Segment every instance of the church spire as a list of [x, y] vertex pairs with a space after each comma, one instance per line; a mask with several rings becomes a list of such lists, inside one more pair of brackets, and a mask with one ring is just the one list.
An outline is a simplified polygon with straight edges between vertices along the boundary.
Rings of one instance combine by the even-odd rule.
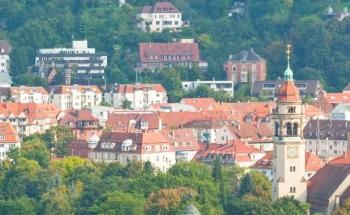
[[291, 45], [289, 44], [288, 43], [286, 52], [287, 54], [287, 59], [288, 65], [287, 63], [287, 68], [284, 73], [284, 79], [287, 81], [292, 81], [293, 79], [293, 72], [290, 67], [290, 63], [291, 53], [292, 52], [291, 49]]

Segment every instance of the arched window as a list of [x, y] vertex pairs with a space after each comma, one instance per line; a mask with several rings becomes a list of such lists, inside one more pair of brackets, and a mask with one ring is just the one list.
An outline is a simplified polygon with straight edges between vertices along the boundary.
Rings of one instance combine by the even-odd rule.
[[292, 134], [292, 125], [289, 121], [286, 125], [287, 129], [287, 135], [291, 136]]
[[275, 122], [275, 136], [279, 136], [280, 134], [280, 128], [279, 123]]
[[293, 128], [293, 135], [298, 135], [298, 123], [294, 123]]

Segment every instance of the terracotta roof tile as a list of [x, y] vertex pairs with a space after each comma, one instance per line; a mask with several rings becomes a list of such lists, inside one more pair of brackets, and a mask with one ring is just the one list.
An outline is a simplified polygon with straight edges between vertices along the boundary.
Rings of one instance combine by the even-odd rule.
[[212, 98], [185, 98], [181, 99], [180, 103], [183, 104], [191, 105], [197, 109], [203, 110], [208, 109], [210, 105], [217, 104], [215, 100]]
[[118, 85], [115, 90], [116, 93], [122, 93], [120, 94], [131, 93], [135, 93], [133, 92], [139, 90], [146, 91], [153, 90], [157, 92], [164, 93], [167, 91], [164, 88], [161, 84], [141, 84], [133, 85], [129, 84], [127, 85]]
[[350, 165], [350, 152], [347, 152], [343, 154], [343, 155], [333, 159], [328, 162], [331, 164], [339, 164]]
[[285, 81], [280, 88], [278, 92], [278, 95], [277, 102], [300, 102], [301, 100], [300, 101], [299, 89], [294, 85], [294, 81]]
[[53, 86], [49, 87], [49, 92], [55, 94], [70, 94], [75, 90], [80, 92], [81, 93], [88, 92], [86, 91], [91, 91], [98, 94], [103, 92], [96, 86], [94, 85], [87, 86], [85, 85], [74, 85], [70, 86], [63, 85], [59, 86]]
[[16, 133], [15, 129], [12, 127], [10, 123], [6, 123], [0, 122], [0, 142], [1, 144], [12, 143], [17, 143], [19, 141], [17, 136]]
[[112, 130], [113, 131], [126, 131], [135, 129], [144, 130], [144, 127], [143, 129], [145, 122], [147, 125], [147, 129], [145, 130], [160, 130], [161, 128], [161, 120], [157, 113], [153, 112], [135, 112], [129, 111], [131, 112], [116, 112], [109, 114], [108, 118], [106, 122], [106, 127]]
[[13, 95], [19, 95], [21, 92], [29, 94], [40, 93], [44, 95], [48, 95], [48, 92], [44, 89], [46, 88], [40, 87], [31, 87], [25, 86], [21, 86], [19, 87], [11, 87], [10, 90], [10, 94]]

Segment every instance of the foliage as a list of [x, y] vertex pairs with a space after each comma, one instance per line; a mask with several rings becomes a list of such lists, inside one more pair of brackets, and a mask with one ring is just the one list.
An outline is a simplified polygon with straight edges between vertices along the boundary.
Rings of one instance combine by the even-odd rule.
[[132, 102], [126, 99], [124, 100], [123, 100], [122, 104], [122, 108], [125, 109], [131, 109]]

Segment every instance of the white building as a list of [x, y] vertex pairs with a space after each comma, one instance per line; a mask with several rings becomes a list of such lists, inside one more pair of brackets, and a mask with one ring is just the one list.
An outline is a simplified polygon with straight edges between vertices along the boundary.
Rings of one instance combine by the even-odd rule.
[[139, 21], [138, 26], [142, 31], [147, 32], [161, 32], [166, 29], [168, 29], [171, 31], [181, 31], [181, 27], [188, 26], [188, 22], [184, 22], [182, 19], [182, 14], [174, 5], [167, 1], [164, 2], [158, 2], [154, 4], [156, 5], [150, 6], [144, 6], [141, 11], [137, 16], [137, 18]]
[[13, 102], [20, 103], [30, 103], [43, 104], [47, 104], [49, 101], [49, 95], [47, 91], [42, 87], [35, 87], [22, 86], [18, 87], [11, 87], [9, 91], [10, 95], [9, 96], [9, 100]]
[[162, 134], [158, 132], [138, 133], [116, 132], [109, 132], [103, 134], [100, 138], [100, 140], [97, 145], [89, 154], [89, 158], [97, 162], [118, 162], [122, 164], [126, 164], [132, 161], [138, 161], [144, 163], [148, 161], [158, 170], [165, 172], [173, 165], [176, 163], [175, 154], [175, 149]]
[[233, 81], [218, 81], [214, 80], [210, 81], [202, 81], [199, 80], [195, 81], [184, 81], [182, 82], [182, 86], [185, 91], [196, 90], [197, 87], [201, 85], [205, 85], [212, 89], [216, 91], [223, 91], [227, 93], [232, 96], [233, 96], [234, 92], [234, 85]]
[[349, 150], [348, 137], [348, 133], [350, 130], [350, 121], [344, 120], [326, 120], [322, 119], [318, 120], [310, 120], [307, 124], [304, 129], [304, 135], [306, 147], [306, 151], [314, 153], [318, 156], [323, 158], [328, 159], [340, 156], [347, 152]]
[[91, 85], [91, 86], [74, 85], [72, 86], [54, 86], [49, 88], [51, 103], [55, 104], [60, 110], [73, 109], [79, 110], [83, 108], [87, 108], [99, 105], [102, 101], [102, 91], [96, 86]]
[[12, 83], [12, 80], [9, 74], [10, 72], [10, 54], [12, 49], [8, 41], [4, 40], [0, 40], [0, 87], [10, 87]]
[[167, 92], [161, 84], [137, 84], [135, 85], [118, 85], [114, 90], [110, 92], [105, 94], [105, 100], [109, 103], [116, 108], [122, 108], [127, 100], [130, 102], [130, 108], [136, 110], [141, 110], [149, 108], [153, 104], [167, 103]]
[[7, 157], [7, 154], [11, 149], [20, 147], [20, 142], [15, 130], [11, 125], [10, 123], [0, 122], [0, 161], [4, 161]]
[[76, 74], [76, 83], [83, 84], [93, 84], [95, 83], [104, 84], [105, 80], [105, 76], [104, 71], [107, 66], [107, 56], [102, 54], [96, 53], [95, 48], [89, 48], [87, 39], [80, 41], [72, 41], [72, 48], [62, 48], [40, 49], [35, 59], [35, 65], [40, 68], [46, 68], [54, 65], [56, 67], [60, 68], [71, 67], [75, 70]]

